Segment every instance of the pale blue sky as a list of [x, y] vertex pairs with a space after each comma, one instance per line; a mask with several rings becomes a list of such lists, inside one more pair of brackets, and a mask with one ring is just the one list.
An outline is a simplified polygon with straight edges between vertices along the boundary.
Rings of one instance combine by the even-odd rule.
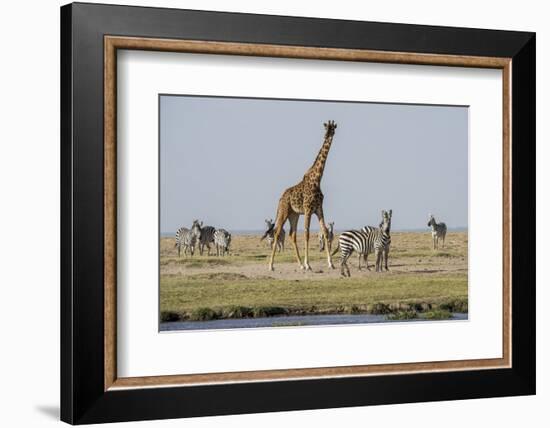
[[[324, 211], [327, 222], [335, 220], [335, 228], [339, 230], [379, 224], [381, 209], [393, 209], [392, 226], [394, 230], [427, 228], [428, 214], [433, 213], [438, 221], [445, 221], [450, 228], [465, 228], [468, 223], [468, 108], [463, 106], [439, 106], [309, 101], [197, 97], [162, 95], [160, 101], [160, 227], [161, 233], [173, 233], [179, 226], [188, 226], [196, 218], [207, 224], [232, 230], [257, 230], [263, 228], [265, 218], [275, 218], [278, 199], [286, 188], [299, 182], [315, 158], [323, 140], [323, 121], [334, 120], [338, 125], [321, 184], [324, 195]], [[314, 216], [311, 229], [318, 229], [318, 222]], [[303, 228], [303, 216], [298, 227]]]

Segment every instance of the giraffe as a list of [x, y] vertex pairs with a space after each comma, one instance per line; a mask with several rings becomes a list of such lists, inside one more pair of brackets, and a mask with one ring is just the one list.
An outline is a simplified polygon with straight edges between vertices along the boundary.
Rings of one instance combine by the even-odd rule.
[[[274, 242], [278, 242], [278, 238], [284, 224], [288, 219], [290, 224], [289, 236], [292, 242], [300, 269], [311, 270], [309, 263], [309, 234], [310, 224], [312, 213], [317, 215], [323, 235], [329, 269], [334, 269], [328, 243], [328, 233], [323, 214], [323, 196], [320, 186], [328, 153], [330, 149], [337, 124], [333, 120], [324, 124], [325, 130], [324, 142], [312, 166], [306, 171], [301, 182], [285, 190], [282, 195], [278, 204], [274, 238]], [[297, 245], [296, 237], [299, 215], [304, 215], [305, 256], [303, 265]], [[272, 250], [269, 265], [269, 270], [273, 271], [273, 265], [276, 246]]]

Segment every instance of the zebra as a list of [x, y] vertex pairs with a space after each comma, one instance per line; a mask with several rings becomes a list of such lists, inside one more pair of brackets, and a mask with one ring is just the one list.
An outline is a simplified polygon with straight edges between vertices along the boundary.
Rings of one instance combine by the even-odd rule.
[[[183, 242], [187, 242], [187, 240], [190, 235], [190, 231], [188, 228], [184, 227], [180, 227], [176, 232], [175, 241], [175, 246], [177, 249], [179, 258], [181, 255], [181, 247], [183, 246]], [[187, 246], [184, 246], [184, 255], [188, 254], [187, 253]], [[191, 252], [193, 255], [194, 249], [194, 247]]]
[[[273, 249], [274, 239], [274, 234], [275, 230], [274, 228], [275, 224], [274, 224], [272, 219], [265, 219], [266, 226], [266, 230], [260, 241], [262, 241], [267, 238], [267, 241], [271, 249]], [[286, 234], [284, 228], [282, 228], [277, 241], [277, 248], [278, 252], [284, 251], [284, 243]]]
[[376, 260], [376, 272], [382, 271], [382, 262], [384, 262], [385, 269], [388, 270], [388, 258], [391, 241], [390, 233], [391, 229], [392, 210], [387, 211], [382, 210], [382, 221], [378, 228], [371, 226], [366, 226], [360, 230], [353, 230], [342, 233], [339, 238], [339, 242], [338, 246], [333, 253], [333, 256], [340, 248], [341, 252], [341, 275], [351, 277], [349, 268], [347, 264], [347, 260], [354, 250], [359, 253], [359, 264], [361, 255], [365, 256], [368, 270], [368, 254], [374, 251]]
[[178, 250], [178, 257], [180, 257], [182, 247], [184, 251], [184, 255], [188, 255], [187, 254], [188, 249], [193, 257], [194, 254], [195, 246], [197, 240], [200, 235], [200, 225], [197, 220], [194, 220], [191, 229], [184, 227], [179, 228], [176, 232], [175, 246]]
[[433, 215], [430, 213], [429, 218], [428, 227], [431, 227], [432, 231], [433, 250], [438, 249], [439, 245], [439, 239], [442, 238], [442, 247], [444, 248], [445, 243], [445, 239], [447, 231], [447, 225], [443, 222], [437, 223]]
[[[330, 251], [332, 247], [332, 243], [334, 239], [334, 222], [329, 222], [327, 230], [328, 230], [328, 234], [327, 239], [329, 250]], [[319, 233], [319, 240], [320, 252], [321, 252], [325, 249], [323, 234], [321, 230]]]
[[202, 221], [201, 226], [199, 240], [199, 250], [201, 257], [203, 254], [205, 245], [208, 249], [207, 255], [210, 255], [210, 245], [214, 243], [214, 236], [216, 229], [211, 226], [206, 226], [202, 227]]
[[216, 252], [217, 256], [225, 256], [226, 253], [229, 254], [229, 249], [231, 241], [231, 234], [224, 229], [217, 229], [214, 234], [214, 242], [216, 246]]

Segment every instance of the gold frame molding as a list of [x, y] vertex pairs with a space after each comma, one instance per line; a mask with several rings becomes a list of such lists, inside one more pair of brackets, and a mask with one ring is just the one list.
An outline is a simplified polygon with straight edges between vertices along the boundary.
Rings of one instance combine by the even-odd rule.
[[[447, 55], [291, 46], [128, 37], [104, 36], [104, 330], [104, 390], [132, 388], [175, 386], [189, 386], [203, 384], [249, 382], [314, 378], [367, 376], [372, 375], [507, 368], [511, 367], [511, 273], [511, 212], [512, 179], [511, 164], [511, 58]], [[117, 377], [116, 356], [116, 211], [117, 165], [116, 154], [116, 121], [117, 49], [271, 57], [407, 64], [468, 67], [501, 69], [503, 85], [503, 324], [503, 358], [392, 364], [254, 371], [122, 378]]]

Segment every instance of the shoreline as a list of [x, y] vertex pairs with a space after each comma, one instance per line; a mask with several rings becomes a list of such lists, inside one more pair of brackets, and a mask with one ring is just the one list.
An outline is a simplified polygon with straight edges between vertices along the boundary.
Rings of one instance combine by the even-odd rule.
[[436, 319], [428, 317], [402, 318], [395, 318], [389, 319], [383, 315], [348, 314], [301, 316], [278, 316], [262, 318], [232, 319], [226, 319], [206, 321], [185, 321], [161, 323], [158, 330], [162, 333], [173, 333], [197, 330], [221, 330], [282, 327], [330, 327], [350, 325], [359, 325], [382, 324], [401, 322], [407, 322], [452, 321], [469, 321], [468, 313], [451, 313], [446, 319]]
[[397, 318], [402, 319], [426, 316], [443, 319], [452, 313], [468, 313], [468, 299], [460, 298], [438, 302], [397, 302], [389, 303], [379, 302], [371, 304], [338, 306], [321, 308], [313, 306], [294, 307], [274, 306], [232, 306], [220, 308], [201, 307], [191, 311], [160, 311], [160, 323], [194, 321], [204, 321], [230, 319], [247, 319], [273, 317], [326, 315], [353, 315], [357, 314], [372, 315], [384, 315], [391, 319]]

